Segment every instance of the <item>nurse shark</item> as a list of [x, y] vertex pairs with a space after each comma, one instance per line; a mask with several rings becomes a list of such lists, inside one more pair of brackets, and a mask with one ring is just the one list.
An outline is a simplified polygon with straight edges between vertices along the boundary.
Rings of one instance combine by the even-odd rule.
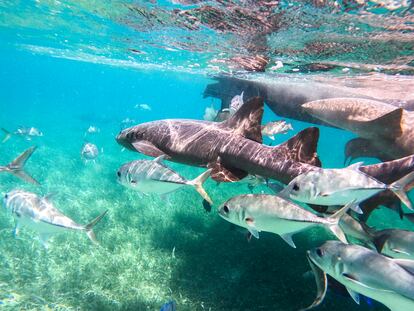
[[[319, 133], [318, 128], [312, 127], [305, 129], [289, 140], [275, 147], [262, 145], [261, 126], [263, 111], [263, 99], [256, 97], [246, 102], [231, 118], [221, 123], [197, 120], [173, 119], [161, 120], [144, 123], [124, 130], [119, 133], [116, 139], [119, 144], [130, 150], [139, 152], [148, 156], [156, 157], [164, 155], [165, 159], [194, 166], [199, 166], [211, 168], [211, 176], [215, 181], [226, 182], [239, 181], [249, 174], [256, 175], [277, 180], [286, 184], [299, 175], [312, 170], [320, 170], [321, 163], [316, 152]], [[360, 167], [361, 171], [385, 183], [391, 183], [414, 170], [414, 155], [398, 160]], [[389, 206], [395, 202], [397, 198], [389, 191], [385, 191], [360, 204], [363, 210], [372, 211], [375, 207], [384, 202]]]
[[388, 104], [376, 101], [364, 99], [340, 98], [327, 99], [309, 102], [303, 105], [303, 109], [313, 116], [329, 124], [352, 132], [359, 136], [359, 138], [354, 139], [347, 143], [345, 150], [346, 157], [351, 159], [359, 157], [374, 157], [384, 160], [390, 160], [410, 155], [414, 153], [414, 112], [392, 106]]
[[[312, 101], [331, 98], [360, 98], [376, 100], [386, 102], [395, 107], [405, 109], [410, 111], [414, 110], [414, 99], [412, 95], [397, 94], [390, 90], [387, 94], [388, 86], [391, 82], [383, 77], [383, 82], [370, 84], [364, 80], [361, 81], [354, 78], [356, 85], [363, 85], [364, 89], [358, 88], [353, 84], [353, 79], [348, 78], [346, 82], [338, 83], [335, 84], [333, 78], [326, 80], [317, 80], [311, 77], [305, 79], [297, 77], [295, 78], [289, 78], [281, 75], [273, 76], [272, 79], [264, 79], [253, 76], [231, 76], [221, 75], [214, 78], [215, 82], [207, 85], [204, 91], [203, 97], [212, 97], [221, 99], [221, 108], [228, 108], [233, 97], [243, 92], [246, 99], [255, 96], [260, 96], [272, 111], [279, 116], [312, 123], [333, 126], [325, 121], [311, 115], [300, 106], [306, 103]], [[400, 95], [402, 99], [395, 99], [396, 95]], [[407, 89], [412, 83], [406, 85]]]

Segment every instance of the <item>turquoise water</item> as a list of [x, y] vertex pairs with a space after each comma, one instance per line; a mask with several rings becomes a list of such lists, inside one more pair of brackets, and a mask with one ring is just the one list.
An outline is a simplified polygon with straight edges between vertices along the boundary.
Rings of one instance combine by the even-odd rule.
[[[182, 189], [164, 198], [154, 195], [145, 196], [125, 188], [116, 182], [116, 171], [122, 164], [145, 156], [122, 149], [114, 140], [126, 118], [134, 119], [133, 124], [167, 118], [202, 119], [206, 107], [220, 108], [220, 100], [202, 97], [206, 85], [213, 82], [212, 75], [221, 70], [229, 72], [228, 68], [216, 68], [211, 59], [228, 56], [243, 49], [243, 43], [234, 44], [233, 34], [216, 32], [208, 27], [189, 34], [181, 28], [177, 30], [165, 12], [166, 25], [160, 28], [148, 19], [149, 26], [134, 16], [137, 27], [131, 27], [125, 7], [148, 5], [144, 2], [65, 2], [51, 1], [26, 4], [5, 1], [0, 7], [0, 34], [4, 39], [0, 45], [0, 127], [13, 130], [20, 126], [32, 126], [40, 129], [45, 135], [31, 140], [15, 137], [0, 146], [0, 164], [5, 165], [30, 146], [39, 147], [27, 163], [27, 171], [41, 183], [40, 187], [33, 186], [6, 174], [0, 175], [0, 194], [20, 188], [42, 195], [52, 194], [51, 199], [57, 208], [81, 224], [85, 224], [107, 209], [109, 214], [96, 226], [95, 232], [100, 245], [94, 246], [82, 232], [68, 232], [54, 236], [47, 249], [42, 246], [35, 233], [23, 228], [17, 237], [13, 236], [14, 221], [4, 208], [0, 214], [0, 308], [6, 310], [158, 310], [169, 298], [177, 302], [177, 310], [296, 310], [311, 304], [316, 291], [313, 278], [306, 275], [309, 268], [304, 253], [332, 237], [322, 229], [315, 228], [295, 235], [296, 249], [291, 248], [279, 237], [269, 233], [247, 243], [244, 233], [231, 228], [229, 224], [220, 218], [214, 208], [233, 196], [250, 192], [246, 184], [217, 184], [210, 179], [205, 187], [215, 203], [212, 213], [206, 213], [202, 206], [200, 196], [191, 188]], [[347, 17], [356, 19], [367, 28], [366, 33], [383, 31], [384, 23], [399, 18], [407, 19], [406, 31], [394, 33], [394, 48], [374, 39], [368, 51], [362, 45], [348, 55], [289, 54], [295, 44], [303, 46], [307, 35], [300, 25], [268, 35], [270, 48], [284, 42], [281, 59], [290, 62], [283, 70], [287, 72], [299, 64], [324, 60], [340, 66], [330, 74], [341, 75], [340, 67], [350, 67], [355, 73], [370, 72], [369, 66], [363, 69], [352, 69], [352, 64], [401, 66], [392, 69], [393, 73], [412, 74], [413, 45], [411, 15], [400, 15], [405, 6], [396, 11], [372, 12], [384, 17], [372, 25], [374, 18], [370, 15], [366, 24], [356, 12], [344, 14], [342, 22], [348, 24]], [[321, 125], [318, 153], [325, 167], [343, 167], [343, 146], [354, 134]], [[358, 307], [350, 297], [338, 295], [332, 290], [318, 310], [387, 310], [382, 305], [363, 301]], [[369, 223], [379, 228], [395, 226], [401, 228], [414, 229], [408, 221], [401, 221], [391, 210], [381, 209], [372, 214]], [[186, 42], [183, 35], [188, 35], [189, 46], [201, 38], [206, 41], [201, 52], [183, 48], [177, 53], [156, 47], [159, 43], [177, 49], [177, 42]], [[95, 162], [84, 163], [81, 158], [81, 149], [85, 141], [95, 143], [101, 151]], [[175, 163], [168, 164], [188, 179], [197, 177], [204, 170]], [[288, 119], [295, 130], [277, 137], [277, 143], [282, 142], [311, 124]], [[324, 15], [308, 5], [298, 8], [306, 13], [303, 22]], [[311, 32], [312, 36], [335, 35], [335, 29], [327, 30], [324, 26]], [[266, 106], [264, 122], [280, 119]], [[153, 13], [167, 5], [167, 0], [148, 6]], [[265, 185], [254, 188], [255, 193], [272, 193]], [[84, 135], [89, 126], [99, 127], [100, 133]], [[126, 50], [133, 47], [147, 54], [133, 55]], [[150, 105], [151, 111], [134, 107], [142, 104]], [[299, 42], [286, 41], [292, 34], [296, 34]], [[126, 38], [136, 38], [133, 45]], [[292, 9], [285, 14], [294, 14], [296, 10]], [[370, 58], [378, 49], [377, 58]], [[367, 164], [375, 160], [364, 159]], [[278, 58], [271, 54], [272, 61]]]

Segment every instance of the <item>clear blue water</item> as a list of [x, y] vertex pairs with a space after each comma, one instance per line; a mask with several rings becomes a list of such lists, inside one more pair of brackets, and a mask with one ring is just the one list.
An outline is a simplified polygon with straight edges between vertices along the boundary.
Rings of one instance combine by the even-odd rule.
[[[143, 196], [116, 183], [116, 171], [124, 163], [144, 156], [122, 149], [114, 140], [126, 118], [134, 119], [134, 124], [166, 118], [202, 119], [206, 107], [220, 108], [219, 99], [203, 98], [204, 89], [217, 69], [211, 60], [243, 51], [243, 43], [233, 45], [233, 34], [216, 32], [206, 27], [195, 33], [187, 32], [169, 25], [159, 28], [153, 25], [148, 32], [139, 17], [134, 16], [138, 31], [130, 25], [125, 7], [147, 5], [143, 2], [79, 3], [51, 1], [43, 5], [6, 2], [0, 6], [0, 82], [0, 127], [13, 130], [20, 126], [34, 126], [45, 134], [29, 141], [15, 136], [0, 146], [0, 165], [8, 163], [26, 148], [34, 145], [38, 147], [27, 164], [27, 171], [41, 182], [41, 187], [32, 186], [6, 174], [0, 175], [0, 194], [17, 188], [32, 191], [40, 195], [53, 194], [52, 199], [56, 207], [80, 223], [85, 224], [106, 209], [109, 213], [95, 229], [100, 246], [95, 246], [80, 232], [69, 232], [52, 237], [48, 250], [44, 248], [33, 231], [23, 229], [17, 238], [13, 236], [13, 218], [3, 209], [0, 215], [0, 308], [7, 310], [158, 310], [169, 298], [177, 302], [177, 310], [296, 310], [309, 304], [315, 296], [314, 278], [305, 276], [309, 269], [305, 257], [306, 250], [317, 246], [330, 237], [323, 229], [312, 229], [294, 236], [298, 249], [292, 249], [276, 235], [263, 234], [260, 239], [247, 242], [243, 233], [233, 229], [214, 212], [208, 214], [203, 210], [199, 196], [191, 189], [182, 189], [165, 199], [155, 195]], [[327, 57], [326, 62], [336, 60], [340, 69], [354, 63], [404, 66], [393, 70], [404, 72], [413, 56], [411, 30], [401, 33], [401, 48], [382, 49], [383, 60], [368, 57], [381, 45], [376, 40], [363, 58], [354, 50], [355, 57]], [[354, 134], [321, 125], [318, 153], [325, 167], [343, 167], [343, 146]], [[290, 61], [285, 70], [323, 58], [319, 55], [290, 55], [288, 51], [294, 44], [286, 39], [295, 33], [301, 46], [306, 35], [301, 24], [269, 36], [269, 47], [284, 42], [282, 61]], [[330, 291], [320, 310], [386, 310], [381, 305], [362, 302], [359, 307], [348, 297]], [[217, 205], [234, 195], [250, 192], [245, 184], [219, 184], [208, 180], [206, 188]], [[392, 226], [414, 229], [408, 221], [400, 221], [392, 211], [381, 209], [370, 217], [370, 222], [379, 228]], [[201, 52], [183, 49], [178, 52], [157, 48], [156, 43], [177, 49], [177, 42], [185, 42], [184, 33], [191, 44], [204, 37], [206, 50]], [[96, 144], [101, 152], [94, 163], [83, 163], [80, 153], [85, 140]], [[203, 169], [170, 162], [172, 167], [188, 178], [195, 178]], [[288, 119], [295, 130], [277, 137], [277, 144], [312, 124]], [[305, 12], [303, 22], [323, 16], [321, 12], [308, 6], [300, 7]], [[399, 10], [397, 16], [385, 11], [384, 18], [377, 21], [377, 31], [383, 31], [383, 23], [398, 18]], [[136, 38], [136, 48], [147, 51], [145, 55], [133, 55], [126, 50], [135, 46], [125, 38]], [[266, 106], [263, 123], [279, 118]], [[326, 28], [319, 28], [311, 34], [316, 37], [330, 34]], [[84, 135], [90, 125], [100, 128], [100, 133]], [[341, 11], [345, 18], [362, 19], [355, 11], [347, 14]], [[165, 5], [166, 1], [148, 5], [155, 10]], [[271, 193], [265, 186], [259, 186], [253, 191]], [[139, 104], [148, 104], [152, 110], [134, 108]], [[410, 28], [411, 15], [407, 16], [406, 26]], [[395, 61], [403, 56], [407, 58], [405, 63]], [[343, 73], [338, 69], [332, 73], [339, 76]], [[367, 163], [376, 161], [371, 159], [363, 159]], [[292, 8], [287, 14], [296, 14]], [[61, 10], [54, 15], [52, 9]]]

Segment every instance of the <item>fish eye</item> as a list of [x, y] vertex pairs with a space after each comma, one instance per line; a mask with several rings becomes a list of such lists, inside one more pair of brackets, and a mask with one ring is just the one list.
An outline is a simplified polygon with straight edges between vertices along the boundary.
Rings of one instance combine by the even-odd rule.
[[117, 173], [118, 178], [119, 177], [121, 177], [121, 174], [119, 170]]
[[223, 209], [226, 214], [229, 213], [229, 209], [227, 205], [225, 205], [224, 204]]
[[8, 199], [9, 194], [8, 196], [7, 192], [4, 196], [5, 199]]
[[323, 255], [323, 253], [322, 249], [318, 248], [316, 250], [316, 254], [320, 257], [324, 256]]
[[295, 191], [299, 191], [299, 185], [296, 183], [295, 182], [292, 189]]
[[130, 180], [131, 184], [136, 184], [138, 182], [135, 180], [131, 180], [131, 182]]

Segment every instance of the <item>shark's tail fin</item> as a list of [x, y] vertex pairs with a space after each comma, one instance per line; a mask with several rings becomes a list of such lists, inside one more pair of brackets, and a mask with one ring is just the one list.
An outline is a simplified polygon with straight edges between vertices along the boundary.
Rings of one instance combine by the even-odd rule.
[[411, 172], [400, 179], [396, 181], [389, 185], [389, 189], [395, 193], [398, 197], [409, 209], [413, 210], [413, 208], [412, 204], [405, 191], [406, 186], [407, 186], [414, 182], [414, 172]]
[[98, 244], [98, 242], [95, 235], [93, 231], [93, 227], [105, 216], [108, 211], [109, 210], [104, 211], [104, 212], [94, 219], [84, 227], [84, 231], [85, 230], [87, 235], [91, 241], [97, 244]]
[[317, 155], [317, 147], [319, 136], [319, 129], [316, 127], [310, 127], [303, 130], [289, 140], [278, 146], [279, 147], [283, 146], [289, 150], [292, 159], [299, 162], [310, 164], [316, 166], [321, 167], [321, 162]]
[[4, 136], [3, 141], [2, 139], [2, 143], [4, 143], [11, 138], [11, 133], [5, 129], [3, 128], [1, 128], [1, 131], [3, 131], [5, 135]]
[[328, 226], [331, 231], [340, 241], [344, 243], [348, 243], [345, 235], [343, 231], [340, 227], [339, 224], [340, 220], [345, 213], [350, 209], [352, 209], [356, 208], [357, 204], [355, 200], [347, 204], [331, 216], [327, 218], [328, 222], [329, 222]]
[[36, 185], [40, 185], [40, 183], [36, 180], [24, 170], [24, 167], [27, 161], [31, 156], [36, 149], [35, 145], [26, 150], [10, 163], [7, 166], [8, 169], [7, 172], [28, 182]]
[[211, 169], [209, 169], [193, 180], [188, 182], [189, 185], [193, 186], [196, 190], [209, 204], [213, 204], [212, 200], [211, 199], [203, 187], [204, 182], [207, 180], [211, 173]]

